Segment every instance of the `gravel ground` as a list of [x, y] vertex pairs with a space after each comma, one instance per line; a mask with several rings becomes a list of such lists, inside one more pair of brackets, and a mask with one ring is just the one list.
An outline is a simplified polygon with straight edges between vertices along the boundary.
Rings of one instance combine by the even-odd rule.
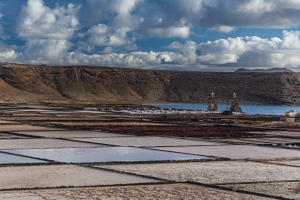
[[300, 172], [299, 168], [295, 167], [283, 166], [270, 164], [242, 161], [213, 161], [211, 162], [176, 163], [149, 164], [121, 165], [95, 165], [95, 167], [99, 166], [104, 168], [118, 170], [116, 171], [127, 172], [161, 178], [180, 182], [189, 180], [201, 183], [211, 184], [232, 183], [260, 182], [273, 181], [285, 181], [300, 180]]
[[97, 170], [89, 168], [76, 166], [72, 165], [54, 165], [50, 166], [28, 166], [24, 167], [20, 166], [16, 167], [0, 167], [0, 189], [10, 189], [41, 188], [53, 187], [68, 186], [82, 186], [105, 185], [128, 184], [137, 183], [145, 183], [158, 182], [160, 181], [130, 175], [112, 172], [101, 170]]
[[180, 199], [190, 200], [199, 199], [208, 199], [212, 200], [227, 199], [235, 199], [252, 200], [269, 199], [261, 197], [243, 194], [215, 189], [207, 188], [204, 187], [186, 184], [173, 184], [169, 185], [160, 185], [138, 186], [129, 186], [107, 187], [84, 188], [64, 189], [38, 190], [20, 191], [0, 192], [0, 198], [3, 199], [26, 200], [42, 200], [46, 199], [51, 200], [60, 200], [83, 199], [95, 199], [124, 200], [155, 199], [173, 199], [171, 200]]
[[300, 182], [278, 182], [274, 183], [268, 183], [248, 184], [227, 185], [223, 185], [222, 187], [226, 187], [238, 191], [243, 191], [252, 192], [269, 195], [276, 196], [280, 198], [296, 199], [300, 200]]

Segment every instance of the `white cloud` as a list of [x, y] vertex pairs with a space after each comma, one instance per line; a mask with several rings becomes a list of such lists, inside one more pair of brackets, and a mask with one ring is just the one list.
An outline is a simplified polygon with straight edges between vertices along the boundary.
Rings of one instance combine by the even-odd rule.
[[300, 40], [299, 35], [300, 37], [300, 31], [293, 31], [289, 32], [287, 31], [283, 31], [283, 41], [281, 45], [281, 48], [284, 49], [300, 49]]
[[[4, 31], [1, 23], [0, 23], [0, 38], [4, 40], [8, 38], [9, 38], [9, 36], [4, 34]], [[0, 13], [0, 22], [2, 21], [2, 19], [4, 15]]]
[[300, 68], [300, 32], [296, 31], [283, 31], [283, 38], [261, 38], [256, 36], [240, 37], [221, 39], [200, 43], [196, 43], [192, 41], [187, 41], [183, 43], [178, 42], [174, 42], [167, 46], [168, 51], [162, 52], [157, 52], [151, 51], [149, 52], [135, 51], [127, 53], [114, 53], [113, 47], [106, 46], [103, 51], [103, 55], [92, 53], [88, 55], [79, 51], [69, 51], [71, 45], [67, 40], [49, 39], [27, 39], [24, 50], [0, 44], [0, 61], [14, 61], [32, 63], [38, 64], [43, 63], [58, 65], [76, 64], [93, 65], [129, 67], [155, 69], [167, 69], [190, 70], [204, 69], [209, 70], [230, 70], [230, 67], [235, 68], [245, 67], [252, 68], [287, 67], [296, 70]]
[[[210, 30], [228, 33], [240, 27], [262, 27], [267, 28], [290, 27], [300, 24], [299, 14], [300, 10], [300, 0], [232, 0], [228, 1], [222, 0], [99, 0], [89, 0], [83, 1], [81, 6], [70, 4], [66, 6], [57, 6], [53, 8], [48, 7], [43, 0], [28, 0], [26, 5], [22, 7], [21, 12], [17, 18], [16, 33], [19, 38], [25, 41], [25, 46], [18, 48], [0, 45], [0, 59], [20, 61], [34, 63], [61, 64], [83, 64], [121, 66], [144, 68], [160, 68], [195, 69], [207, 67], [215, 68], [244, 66], [265, 67], [290, 67], [295, 68], [300, 67], [300, 31], [283, 31], [283, 38], [262, 38], [254, 36], [229, 38], [199, 43], [193, 42], [190, 37], [194, 27], [206, 28]], [[167, 46], [166, 52], [157, 52], [153, 51], [147, 52], [138, 51], [136, 41], [144, 39], [146, 37], [171, 38], [186, 39], [181, 42], [174, 42]], [[101, 56], [95, 52], [105, 53]]]
[[67, 40], [49, 39], [28, 39], [26, 43], [26, 47], [24, 53], [26, 61], [27, 60], [31, 62], [32, 63], [44, 63], [55, 62], [55, 64], [63, 64], [64, 60], [64, 58], [66, 55], [69, 48], [69, 44]]
[[89, 45], [98, 46], [120, 46], [131, 43], [131, 42], [127, 37], [127, 33], [131, 30], [127, 28], [122, 28], [115, 30], [111, 27], [108, 26], [104, 24], [99, 24], [96, 26], [94, 26], [89, 29], [86, 34], [88, 37], [88, 43]]
[[229, 33], [235, 30], [236, 28], [228, 26], [226, 26], [220, 25], [222, 26], [218, 26], [210, 28], [209, 29], [213, 31], [221, 32], [225, 33]]
[[190, 34], [190, 28], [188, 27], [171, 27], [169, 28], [155, 28], [147, 30], [148, 35], [153, 37], [166, 38], [171, 38], [175, 37], [184, 38], [188, 38]]
[[276, 2], [272, 1], [253, 0], [252, 0], [247, 2], [246, 2], [238, 7], [238, 11], [245, 13], [251, 13], [260, 14], [273, 11], [275, 8], [276, 10]]
[[[170, 51], [162, 52], [142, 52], [138, 51], [129, 53], [110, 53], [103, 55], [91, 54], [93, 55], [88, 55], [78, 52], [69, 53], [65, 62], [72, 64], [84, 64], [103, 65], [129, 67], [157, 69], [155, 68], [164, 69], [197, 70], [198, 69], [215, 70], [219, 69], [220, 70], [225, 67], [232, 67], [236, 68], [241, 67], [253, 67], [257, 68], [272, 67], [287, 67], [297, 69], [300, 65], [300, 47], [299, 42], [300, 36], [300, 32], [293, 32], [283, 31], [283, 39], [277, 38], [266, 39], [254, 36], [252, 37], [241, 37], [222, 39], [197, 44], [191, 40], [184, 43], [174, 42], [170, 44], [167, 48], [174, 50], [174, 52]], [[289, 46], [289, 44], [296, 44], [293, 46]]]
[[18, 48], [16, 46], [12, 45], [8, 45], [2, 42], [0, 42], [0, 62], [13, 62], [19, 58], [21, 58], [22, 54], [18, 52]]
[[[104, 0], [86, 0], [79, 13], [80, 19], [89, 31], [78, 34], [85, 38], [85, 42], [87, 46], [95, 46], [114, 47], [114, 51], [118, 49], [117, 47], [134, 45], [136, 41], [144, 37], [173, 38], [189, 38], [193, 28], [198, 27], [220, 32], [229, 33], [240, 27], [249, 27], [282, 28], [295, 26], [300, 23], [300, 18], [297, 16], [300, 11], [300, 3], [296, 0], [233, 0], [229, 1], [217, 0], [129, 0], [112, 0], [108, 1]], [[233, 60], [238, 58], [227, 55], [227, 59]]]
[[142, 2], [142, 0], [110, 0], [112, 1], [101, 0], [97, 1], [93, 0], [88, 0], [80, 12], [83, 17], [85, 12], [89, 12], [90, 16], [89, 17], [93, 16], [93, 19], [87, 19], [84, 17], [81, 19], [89, 24], [93, 23], [94, 25], [90, 27], [88, 31], [84, 35], [88, 38], [86, 42], [88, 46], [115, 46], [132, 45], [135, 41], [134, 37], [129, 36], [130, 33], [136, 30], [138, 25], [140, 21], [140, 17], [131, 13], [138, 4]]
[[223, 39], [199, 44], [197, 48], [198, 54], [198, 61], [203, 64], [207, 64], [220, 65], [225, 64], [229, 66], [233, 64], [232, 66], [239, 66], [262, 67], [285, 67], [296, 68], [300, 66], [300, 32], [296, 31], [283, 31], [283, 39], [277, 38], [265, 39], [257, 37], [233, 38]]
[[154, 15], [148, 18], [144, 17], [144, 21], [145, 27], [154, 27], [158, 19], [162, 22], [158, 25], [162, 28], [175, 27], [179, 25], [182, 25], [190, 27], [202, 27], [221, 32], [229, 32], [241, 27], [253, 27], [276, 28], [283, 28], [292, 27], [300, 23], [300, 18], [297, 16], [300, 11], [300, 2], [296, 0], [242, 0], [232, 0], [228, 1], [220, 0], [190, 0], [186, 1], [182, 0], [147, 0], [147, 3], [151, 5], [155, 4], [158, 9], [154, 13]]
[[55, 9], [51, 9], [45, 5], [43, 0], [28, 0], [27, 4], [21, 8], [21, 12], [17, 19], [18, 20], [17, 25], [18, 36], [26, 42], [23, 53], [26, 62], [36, 63], [37, 62], [53, 62], [60, 63], [64, 55], [66, 55], [70, 46], [70, 42], [76, 30], [78, 30], [79, 24], [77, 17], [77, 12], [80, 7], [70, 4], [66, 7], [57, 5]]
[[57, 7], [53, 10], [48, 7], [44, 4], [43, 0], [28, 0], [26, 6], [23, 6], [20, 14], [18, 18], [17, 28], [18, 36], [23, 39], [49, 39], [47, 38], [56, 39], [68, 39], [72, 37], [74, 33], [78, 28], [79, 24], [76, 14], [79, 8], [80, 7], [70, 4], [66, 7]]

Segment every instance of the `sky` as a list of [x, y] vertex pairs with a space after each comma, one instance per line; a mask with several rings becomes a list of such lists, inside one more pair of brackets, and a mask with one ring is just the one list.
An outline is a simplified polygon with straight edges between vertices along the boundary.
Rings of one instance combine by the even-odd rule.
[[196, 71], [234, 71], [239, 68], [257, 69], [280, 68], [288, 68], [294, 71], [300, 71], [300, 0], [295, 0], [0, 0], [0, 61], [41, 65], [42, 64], [59, 66], [72, 65], [111, 66], [129, 68], [167, 70]]

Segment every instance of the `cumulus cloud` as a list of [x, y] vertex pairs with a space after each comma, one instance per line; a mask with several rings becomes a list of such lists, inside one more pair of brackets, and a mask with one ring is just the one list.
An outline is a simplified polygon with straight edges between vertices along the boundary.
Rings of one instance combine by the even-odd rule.
[[[135, 38], [131, 36], [131, 32], [136, 31], [140, 21], [140, 16], [131, 13], [142, 0], [113, 0], [109, 1], [103, 0], [87, 0], [79, 14], [83, 23], [83, 24], [90, 25], [89, 30], [83, 35], [87, 37], [86, 44], [92, 46], [117, 46], [130, 45], [135, 42]], [[88, 18], [85, 16], [88, 12]]]
[[[4, 18], [3, 20], [4, 14], [0, 13], [0, 38], [3, 40], [9, 39], [10, 38], [10, 34], [7, 34], [5, 28], [3, 26]], [[1, 8], [1, 3], [0, 5], [0, 10]]]
[[189, 38], [193, 28], [198, 27], [220, 32], [229, 33], [240, 27], [286, 28], [294, 26], [300, 23], [300, 19], [298, 16], [300, 9], [300, 5], [299, 1], [293, 0], [242, 0], [244, 1], [236, 0], [229, 1], [217, 0], [144, 0], [127, 0], [126, 3], [122, 0], [113, 0], [109, 1], [103, 0], [86, 0], [79, 12], [79, 16], [80, 20], [89, 30], [81, 34], [85, 39], [85, 44], [92, 47], [96, 46], [115, 47], [127, 45], [134, 45], [136, 41], [144, 37], [173, 38]]
[[18, 18], [18, 22], [17, 27], [18, 36], [23, 39], [49, 39], [47, 38], [56, 39], [67, 39], [73, 36], [75, 30], [77, 30], [79, 23], [76, 14], [79, 8], [80, 7], [70, 4], [66, 7], [61, 7], [57, 6], [55, 9], [51, 9], [44, 4], [43, 0], [28, 0], [26, 6], [23, 6], [20, 14]]
[[0, 61], [3, 62], [13, 62], [17, 59], [20, 58], [21, 54], [16, 51], [17, 47], [16, 47], [12, 45], [6, 45], [5, 43], [1, 42], [0, 43]]
[[221, 70], [225, 67], [231, 67], [235, 68], [240, 67], [252, 67], [256, 68], [275, 67], [283, 67], [296, 68], [300, 66], [300, 32], [296, 31], [284, 31], [282, 39], [280, 38], [273, 38], [269, 39], [253, 36], [222, 39], [200, 43], [196, 43], [192, 41], [188, 41], [184, 43], [174, 42], [166, 47], [170, 51], [162, 52], [142, 52], [138, 51], [129, 53], [110, 53], [103, 55], [91, 54], [93, 55], [88, 55], [78, 52], [69, 53], [65, 62], [72, 64], [90, 64], [116, 66], [125, 66], [140, 68], [149, 68], [153, 69], [158, 68], [170, 69], [191, 70], [203, 69], [210, 70]]
[[168, 28], [155, 28], [146, 30], [147, 34], [153, 37], [166, 38], [172, 38], [176, 37], [183, 38], [188, 38], [190, 34], [190, 28], [188, 27], [170, 27]]
[[[294, 26], [300, 24], [300, 19], [297, 15], [300, 11], [300, 0], [233, 0], [229, 1], [221, 0], [101, 0], [90, 0], [80, 1], [81, 5], [67, 4], [63, 6], [57, 5], [51, 8], [44, 3], [48, 0], [27, 0], [26, 4], [22, 6], [21, 11], [16, 19], [16, 35], [19, 39], [24, 41], [24, 46], [17, 47], [0, 44], [0, 59], [34, 63], [63, 64], [80, 64], [103, 65], [145, 68], [176, 69], [190, 70], [195, 69], [218, 69], [230, 67], [286, 67], [295, 68], [300, 67], [300, 31], [283, 31], [282, 38], [264, 38], [253, 36], [221, 39], [199, 43], [192, 41], [190, 36], [197, 27], [206, 30], [229, 33], [241, 27], [281, 28]], [[138, 49], [137, 42], [149, 37], [162, 38], [173, 38], [182, 42], [176, 41], [165, 47], [165, 51], [158, 51], [143, 52]]]
[[23, 53], [24, 59], [31, 63], [40, 62], [44, 62], [56, 60], [59, 62], [61, 59], [67, 52], [70, 46], [70, 41], [79, 26], [79, 22], [77, 18], [77, 13], [80, 7], [70, 4], [66, 7], [57, 5], [55, 9], [51, 9], [45, 5], [43, 0], [28, 0], [27, 4], [22, 7], [20, 15], [18, 16], [17, 29], [18, 37], [26, 41]]
[[296, 0], [242, 0], [232, 0], [228, 1], [220, 0], [191, 0], [187, 1], [177, 0], [147, 0], [147, 4], [155, 4], [157, 9], [154, 16], [153, 16], [144, 22], [153, 26], [158, 19], [160, 19], [160, 26], [165, 27], [169, 27], [181, 25], [192, 27], [203, 27], [222, 32], [229, 32], [239, 27], [253, 27], [276, 28], [285, 28], [294, 26], [300, 24], [300, 19], [298, 16], [300, 9], [300, 2]]
[[31, 39], [26, 41], [26, 47], [24, 51], [25, 59], [31, 62], [32, 63], [42, 63], [55, 62], [55, 64], [63, 64], [64, 60], [64, 58], [66, 55], [69, 48], [69, 44], [67, 40], [51, 39]]
[[87, 31], [86, 35], [88, 35], [88, 44], [95, 46], [120, 46], [131, 43], [129, 39], [128, 37], [127, 39], [127, 34], [130, 30], [131, 29], [124, 27], [125, 28], [115, 29], [104, 24], [99, 24], [97, 25], [92, 27]]
[[202, 43], [197, 46], [198, 56], [198, 61], [203, 64], [218, 65], [228, 65], [233, 64], [232, 66], [262, 67], [284, 67], [295, 68], [300, 66], [299, 58], [300, 48], [300, 44], [299, 40], [300, 32], [296, 31], [283, 31], [283, 39], [277, 38], [266, 39], [253, 36], [254, 37], [242, 37], [223, 39], [218, 40], [211, 42]]

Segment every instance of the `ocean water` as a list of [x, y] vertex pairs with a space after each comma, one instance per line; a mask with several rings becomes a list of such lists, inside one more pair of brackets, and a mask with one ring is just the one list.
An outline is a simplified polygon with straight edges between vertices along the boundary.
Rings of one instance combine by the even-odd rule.
[[[253, 105], [241, 104], [241, 106], [243, 113], [253, 115], [253, 114], [270, 115], [284, 115], [286, 111], [293, 110], [300, 112], [300, 106], [291, 106], [271, 105]], [[207, 104], [151, 104], [154, 106], [161, 108], [171, 108], [178, 109], [197, 110], [201, 110], [206, 111], [207, 109]], [[230, 105], [224, 104], [218, 104], [218, 111], [221, 112], [225, 110], [230, 107]]]

